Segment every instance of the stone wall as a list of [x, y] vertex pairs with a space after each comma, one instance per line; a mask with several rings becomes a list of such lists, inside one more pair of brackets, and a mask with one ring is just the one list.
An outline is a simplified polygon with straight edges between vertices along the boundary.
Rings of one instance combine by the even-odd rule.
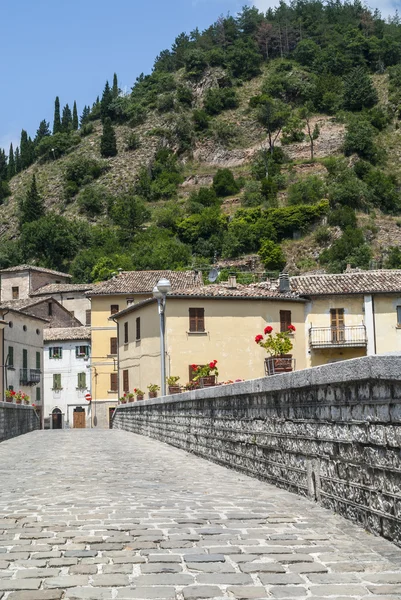
[[401, 355], [362, 358], [301, 371], [147, 401], [119, 406], [115, 413], [112, 427], [152, 437], [228, 467], [233, 468], [314, 500], [374, 532], [401, 544]]
[[32, 406], [18, 405], [14, 403], [0, 402], [0, 442], [32, 431], [40, 428], [40, 423], [39, 418]]

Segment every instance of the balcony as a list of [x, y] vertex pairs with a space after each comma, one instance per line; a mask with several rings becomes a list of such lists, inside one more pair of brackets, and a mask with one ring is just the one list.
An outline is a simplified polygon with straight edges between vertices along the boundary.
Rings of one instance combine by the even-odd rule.
[[358, 326], [328, 327], [311, 327], [309, 331], [309, 340], [311, 348], [332, 349], [336, 348], [357, 347], [367, 347], [367, 339], [366, 328], [363, 324]]
[[35, 385], [39, 383], [40, 383], [40, 377], [41, 373], [40, 369], [20, 369], [20, 385], [31, 386]]

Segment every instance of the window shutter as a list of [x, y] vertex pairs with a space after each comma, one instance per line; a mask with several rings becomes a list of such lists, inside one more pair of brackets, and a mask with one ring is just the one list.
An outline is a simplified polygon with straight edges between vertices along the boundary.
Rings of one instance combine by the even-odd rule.
[[129, 392], [129, 374], [128, 370], [123, 370], [123, 391], [125, 392]]
[[205, 330], [204, 308], [189, 308], [189, 332], [204, 332]]
[[25, 349], [23, 349], [23, 369], [27, 369], [28, 367], [28, 357], [27, 350]]
[[61, 389], [61, 374], [53, 374], [53, 389]]
[[196, 315], [196, 309], [192, 308], [189, 308], [189, 331], [191, 332], [196, 331], [197, 322]]
[[291, 311], [284, 310], [280, 310], [280, 332], [286, 332], [288, 331], [288, 327], [292, 322]]
[[111, 355], [115, 355], [118, 353], [117, 348], [117, 337], [114, 337], [110, 338], [110, 353]]
[[41, 357], [40, 352], [36, 352], [36, 369], [40, 370], [41, 366]]
[[14, 365], [14, 349], [13, 347], [9, 347], [8, 350], [8, 366], [13, 367]]
[[41, 400], [41, 392], [40, 387], [37, 387], [36, 390], [36, 402], [38, 402], [38, 404]]
[[[401, 306], [397, 306], [397, 326], [401, 326]], [[11, 349], [12, 348], [8, 349], [11, 350]]]
[[127, 344], [129, 340], [128, 333], [128, 322], [125, 322], [124, 325], [124, 343]]
[[136, 319], [136, 339], [137, 341], [141, 339], [141, 328], [140, 317], [139, 317], [137, 318]]
[[81, 389], [86, 388], [86, 373], [78, 373], [78, 387], [81, 388]]
[[118, 374], [116, 373], [111, 373], [110, 376], [110, 391], [117, 391], [118, 389]]
[[91, 310], [86, 310], [86, 325], [89, 326], [91, 325]]

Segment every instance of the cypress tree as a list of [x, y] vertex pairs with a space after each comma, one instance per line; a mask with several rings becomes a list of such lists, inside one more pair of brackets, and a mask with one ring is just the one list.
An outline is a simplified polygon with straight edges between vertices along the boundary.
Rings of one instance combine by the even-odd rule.
[[112, 94], [113, 98], [117, 98], [119, 94], [118, 81], [117, 75], [115, 72], [113, 78]]
[[44, 216], [45, 212], [45, 208], [43, 200], [39, 193], [37, 189], [36, 178], [33, 174], [31, 184], [27, 192], [25, 199], [21, 201], [20, 208], [20, 224], [21, 226], [26, 223], [32, 222], [37, 220]]
[[104, 157], [112, 157], [117, 155], [117, 150], [116, 137], [114, 129], [112, 125], [110, 117], [105, 117], [103, 125], [103, 132], [101, 138], [100, 147], [101, 155]]
[[81, 127], [88, 121], [90, 114], [90, 107], [85, 105], [80, 118], [80, 123]]
[[0, 149], [0, 181], [6, 181], [8, 177], [7, 157], [4, 150]]
[[72, 128], [72, 114], [68, 104], [66, 104], [62, 111], [61, 130], [63, 132], [68, 133]]
[[78, 116], [77, 107], [76, 101], [74, 101], [73, 109], [72, 122], [72, 129], [74, 130], [78, 130], [79, 126]]
[[46, 120], [42, 120], [40, 123], [35, 136], [34, 144], [37, 145], [43, 138], [51, 135], [49, 124]]
[[15, 160], [15, 172], [17, 173], [21, 172], [22, 169], [21, 160], [19, 147], [17, 145], [14, 156]]
[[60, 103], [58, 95], [55, 100], [54, 114], [53, 129], [53, 135], [60, 132], [61, 130], [60, 108]]
[[100, 104], [100, 105], [101, 118], [103, 122], [109, 115], [109, 108], [111, 103], [113, 99], [113, 95], [109, 85], [108, 80], [105, 85], [105, 86]]
[[32, 162], [32, 147], [31, 149], [32, 142], [31, 138], [28, 138], [27, 132], [24, 130], [21, 131], [20, 149], [21, 165], [21, 169], [23, 170], [29, 167]]
[[16, 171], [15, 159], [14, 158], [13, 144], [11, 142], [10, 146], [8, 160], [8, 178], [10, 179], [15, 175]]

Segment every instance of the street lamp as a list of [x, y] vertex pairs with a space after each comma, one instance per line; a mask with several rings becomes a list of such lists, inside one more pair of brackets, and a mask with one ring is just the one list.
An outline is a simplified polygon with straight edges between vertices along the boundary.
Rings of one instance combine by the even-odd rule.
[[166, 396], [166, 384], [165, 361], [165, 320], [164, 315], [165, 311], [166, 299], [167, 294], [171, 291], [171, 284], [169, 280], [165, 278], [161, 278], [153, 289], [153, 295], [156, 300], [157, 298], [158, 306], [158, 310], [160, 318], [160, 342], [161, 364], [161, 388], [162, 396]]

